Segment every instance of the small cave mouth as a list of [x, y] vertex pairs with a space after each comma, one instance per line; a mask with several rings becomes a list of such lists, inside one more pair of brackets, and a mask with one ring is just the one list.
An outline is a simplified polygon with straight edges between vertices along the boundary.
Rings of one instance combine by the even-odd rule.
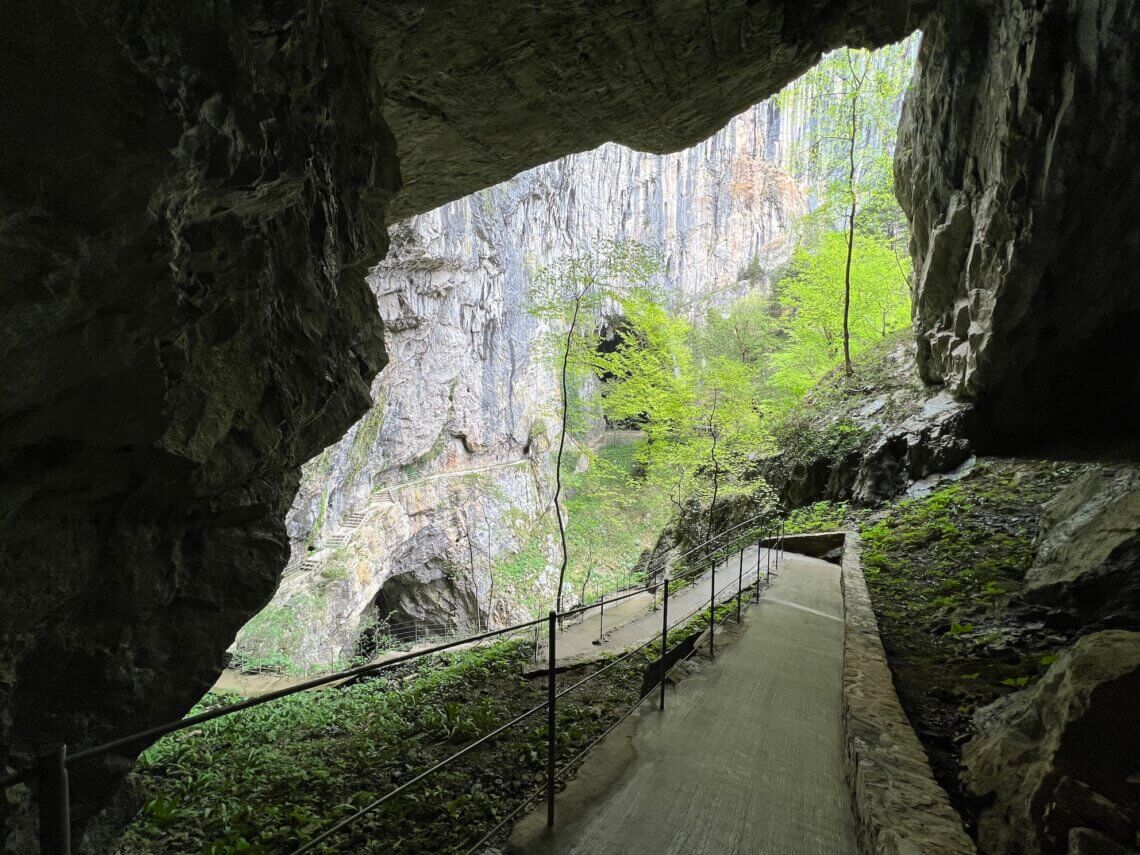
[[412, 646], [427, 641], [477, 633], [487, 622], [480, 610], [475, 596], [461, 580], [444, 575], [422, 574], [414, 571], [396, 575], [385, 581], [373, 600], [363, 612], [353, 654], [357, 659], [370, 659], [389, 650]]
[[[597, 328], [597, 341], [596, 350], [599, 355], [606, 355], [616, 353], [620, 347], [636, 334], [631, 323], [621, 313], [604, 317]], [[615, 421], [606, 416], [606, 425], [607, 429], [626, 430], [636, 430], [642, 428], [647, 418], [643, 415]], [[604, 386], [615, 379], [615, 375], [604, 369], [596, 371], [597, 380]]]

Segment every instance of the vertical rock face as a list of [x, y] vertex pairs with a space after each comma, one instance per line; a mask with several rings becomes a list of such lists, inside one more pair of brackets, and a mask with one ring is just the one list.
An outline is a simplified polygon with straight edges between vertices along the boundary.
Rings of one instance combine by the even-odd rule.
[[[296, 664], [327, 664], [352, 654], [360, 628], [368, 623], [378, 596], [399, 621], [418, 618], [457, 628], [523, 616], [523, 607], [503, 589], [493, 603], [489, 564], [516, 544], [507, 517], [533, 518], [550, 507], [548, 436], [556, 430], [558, 405], [556, 379], [540, 343], [545, 326], [526, 311], [529, 271], [570, 254], [587, 252], [605, 240], [636, 240], [661, 250], [665, 269], [662, 279], [672, 301], [695, 319], [763, 284], [767, 273], [788, 259], [790, 223], [807, 209], [804, 196], [785, 170], [790, 139], [798, 138], [813, 114], [801, 110], [790, 123], [770, 100], [745, 112], [708, 140], [675, 155], [648, 155], [613, 144], [554, 162], [392, 227], [390, 255], [369, 276], [384, 322], [389, 364], [373, 384], [374, 409], [341, 440], [308, 467], [288, 522], [295, 556], [270, 610], [239, 637], [235, 652], [248, 663], [266, 659], [275, 646]], [[265, 638], [273, 614], [295, 629], [283, 637]], [[422, 602], [410, 595], [428, 564], [439, 568], [425, 576]], [[402, 599], [383, 596], [384, 587], [409, 591]]]
[[1140, 57], [1140, 7], [1132, 0], [1050, 0], [1029, 4], [1014, 0], [949, 4], [927, 25], [919, 58], [920, 72], [905, 107], [896, 162], [900, 199], [910, 215], [917, 277], [915, 315], [921, 368], [926, 381], [946, 384], [957, 394], [977, 398], [992, 430], [1017, 443], [1036, 433], [1134, 434], [1140, 417], [1140, 366], [1132, 350], [1140, 324], [1140, 243], [1137, 239], [1135, 201], [1140, 191], [1140, 99], [1136, 70]]
[[1038, 683], [980, 710], [977, 715], [978, 734], [963, 749], [964, 777], [972, 793], [986, 805], [979, 817], [979, 849], [987, 855], [1014, 855], [1018, 853], [1066, 853], [1073, 828], [1089, 827], [1127, 846], [1134, 842], [1140, 816], [1140, 804], [1133, 779], [1140, 762], [1140, 749], [1135, 724], [1140, 718], [1140, 633], [1115, 630], [1087, 635], [1062, 654]]
[[[303, 464], [368, 406], [368, 383], [384, 362], [380, 325], [363, 276], [383, 248], [382, 202], [398, 185], [394, 143], [375, 107], [378, 93], [367, 59], [332, 10], [279, 8], [238, 18], [221, 5], [69, 3], [13, 3], [0, 39], [3, 188], [0, 198], [2, 373], [0, 377], [0, 765], [25, 766], [30, 748], [62, 737], [73, 745], [93, 744], [182, 714], [214, 679], [232, 634], [270, 596], [289, 549], [283, 521]], [[79, 765], [72, 771], [77, 819], [123, 767], [113, 760]]]

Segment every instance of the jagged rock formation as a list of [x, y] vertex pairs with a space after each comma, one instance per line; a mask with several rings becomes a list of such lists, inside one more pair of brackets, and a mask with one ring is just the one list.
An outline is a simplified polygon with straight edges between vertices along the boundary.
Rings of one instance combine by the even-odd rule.
[[917, 373], [914, 344], [909, 341], [864, 357], [854, 379], [848, 382], [838, 371], [805, 398], [800, 418], [791, 422], [780, 454], [760, 462], [758, 472], [771, 484], [786, 507], [795, 508], [820, 500], [849, 501], [869, 506], [910, 493], [928, 492], [931, 484], [972, 460], [973, 444], [971, 437], [972, 405], [953, 399], [946, 391], [924, 386]]
[[1135, 722], [1140, 720], [1140, 633], [1115, 630], [1088, 635], [1062, 654], [1037, 685], [1002, 699], [976, 713], [979, 733], [964, 749], [965, 779], [973, 794], [987, 804], [979, 816], [979, 849], [988, 855], [1073, 852], [1069, 845], [1073, 828], [1089, 828], [1121, 844], [1132, 845], [1140, 823], [1140, 799], [1131, 777], [1140, 766], [1140, 744], [1135, 737]]
[[1041, 529], [1035, 548], [1035, 561], [1026, 576], [1026, 595], [1029, 600], [1061, 610], [1073, 625], [1112, 628], [1140, 629], [1140, 470], [1131, 466], [1094, 466], [1046, 506], [1042, 514]]
[[[675, 155], [650, 155], [612, 144], [553, 162], [391, 228], [391, 252], [369, 277], [383, 317], [389, 363], [373, 384], [374, 410], [308, 467], [288, 519], [293, 557], [284, 582], [269, 607], [236, 640], [238, 663], [252, 665], [284, 657], [297, 666], [328, 665], [350, 656], [360, 629], [392, 609], [395, 621], [425, 620], [437, 626], [467, 627], [530, 615], [503, 584], [492, 604], [491, 566], [499, 555], [516, 547], [510, 519], [532, 519], [550, 508], [548, 435], [557, 424], [558, 390], [540, 340], [547, 326], [525, 311], [531, 269], [611, 240], [636, 240], [662, 252], [662, 284], [673, 304], [699, 322], [710, 307], [727, 304], [751, 289], [764, 287], [767, 274], [789, 259], [789, 227], [806, 209], [805, 197], [785, 170], [790, 145], [814, 119], [810, 104], [789, 120], [768, 100], [737, 117], [710, 139]], [[420, 569], [399, 557], [406, 552], [449, 571], [431, 580], [418, 601], [412, 590], [391, 601], [382, 592], [407, 585]], [[290, 632], [267, 632], [284, 621]]]
[[1140, 326], [1139, 249], [1133, 203], [1140, 191], [1140, 103], [1134, 71], [1140, 58], [1140, 6], [1130, 0], [1097, 0], [1090, 2], [995, 0], [948, 4], [925, 28], [917, 78], [903, 113], [896, 164], [900, 198], [911, 219], [917, 280], [915, 314], [923, 378], [978, 400], [993, 440], [1021, 446], [1035, 434], [1061, 436], [1067, 433], [1134, 436], [1140, 417], [1140, 376], [1132, 347]]
[[[302, 464], [354, 421], [368, 404], [369, 382], [385, 362], [380, 325], [364, 275], [386, 244], [380, 203], [399, 185], [395, 143], [378, 109], [380, 93], [369, 60], [336, 12], [318, 9], [250, 7], [241, 15], [222, 7], [48, 2], [14, 4], [0, 39], [0, 174], [3, 364], [0, 427], [0, 764], [24, 766], [35, 746], [58, 739], [86, 746], [179, 716], [217, 676], [233, 632], [270, 597], [288, 553], [284, 522]], [[122, 759], [76, 767], [72, 774], [78, 822], [125, 769]]]

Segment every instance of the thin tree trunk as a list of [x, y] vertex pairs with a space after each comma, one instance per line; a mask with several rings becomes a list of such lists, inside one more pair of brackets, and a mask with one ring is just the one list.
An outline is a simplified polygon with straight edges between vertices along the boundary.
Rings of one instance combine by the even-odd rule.
[[494, 563], [490, 556], [491, 540], [491, 530], [484, 506], [480, 503], [480, 510], [484, 524], [486, 548], [484, 552], [484, 558], [487, 563], [489, 582], [487, 598], [488, 628], [493, 611], [493, 607], [495, 588], [495, 582]]
[[568, 549], [565, 528], [560, 503], [562, 484], [561, 468], [568, 426], [568, 387], [567, 383], [568, 365], [572, 340], [579, 314], [581, 303], [581, 297], [576, 295], [573, 315], [566, 339], [561, 372], [561, 395], [562, 413], [560, 439], [556, 462], [556, 483], [553, 501], [558, 524], [562, 555], [556, 601], [556, 611], [561, 613], [563, 592], [568, 563]]
[[857, 103], [858, 97], [857, 89], [851, 100], [851, 121], [849, 143], [849, 162], [848, 185], [850, 196], [850, 207], [848, 220], [843, 322], [843, 345], [845, 372], [848, 377], [852, 376], [853, 370], [850, 352], [850, 343], [849, 322], [851, 299], [851, 273], [855, 232], [855, 223], [857, 199], [855, 189], [855, 150], [857, 130]]
[[707, 557], [712, 536], [715, 506], [718, 495], [718, 484], [719, 466], [716, 456], [718, 433], [715, 427], [715, 418], [718, 401], [719, 390], [714, 389], [712, 407], [709, 420], [709, 426], [712, 437], [712, 444], [710, 455], [713, 465], [713, 490], [706, 533], [706, 544], [705, 553]]

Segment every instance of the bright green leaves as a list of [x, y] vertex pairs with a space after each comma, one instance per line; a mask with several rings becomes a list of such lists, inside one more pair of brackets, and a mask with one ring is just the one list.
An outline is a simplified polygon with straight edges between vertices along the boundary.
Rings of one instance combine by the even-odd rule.
[[[784, 346], [771, 356], [773, 390], [780, 396], [799, 398], [842, 360], [842, 291], [847, 248], [845, 234], [828, 231], [814, 246], [798, 249], [793, 260], [793, 273], [779, 283], [779, 295], [783, 318]], [[910, 323], [909, 256], [897, 256], [887, 239], [882, 236], [856, 233], [852, 265], [852, 286], [850, 320], [851, 349], [853, 357]]]

